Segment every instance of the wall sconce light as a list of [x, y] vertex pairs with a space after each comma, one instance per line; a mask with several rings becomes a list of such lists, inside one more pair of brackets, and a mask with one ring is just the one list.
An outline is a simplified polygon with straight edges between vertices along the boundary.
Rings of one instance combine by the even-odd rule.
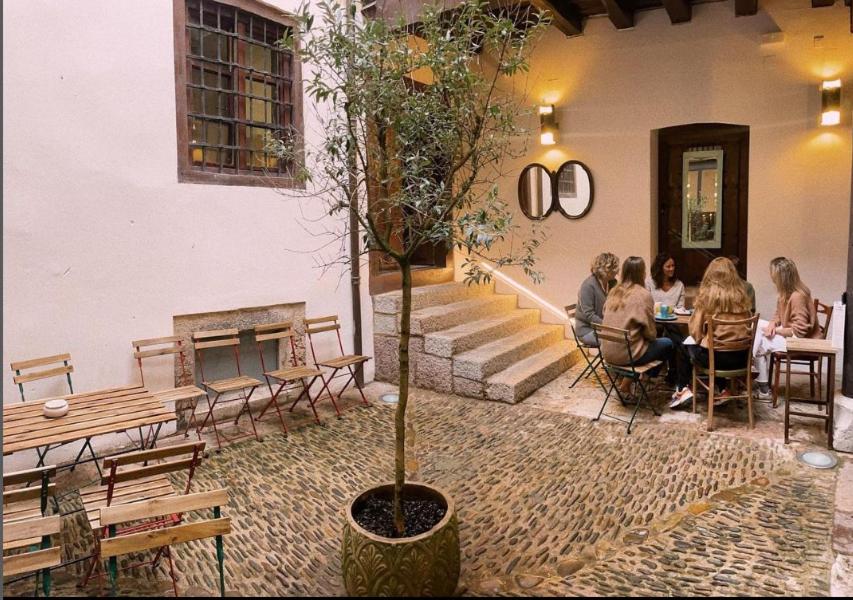
[[541, 145], [555, 145], [557, 140], [558, 126], [556, 120], [555, 108], [553, 104], [549, 105], [539, 106], [540, 128], [540, 141]]
[[821, 126], [832, 126], [840, 124], [841, 94], [841, 79], [829, 81], [823, 81], [821, 87]]

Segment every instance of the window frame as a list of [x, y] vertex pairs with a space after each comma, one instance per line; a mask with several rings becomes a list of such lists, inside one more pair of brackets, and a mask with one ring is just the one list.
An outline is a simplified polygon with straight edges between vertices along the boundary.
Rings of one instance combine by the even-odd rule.
[[[269, 175], [261, 171], [257, 173], [221, 173], [202, 170], [192, 164], [189, 158], [189, 137], [187, 88], [189, 75], [187, 67], [187, 19], [186, 0], [173, 0], [175, 85], [176, 103], [177, 144], [177, 178], [179, 183], [192, 183], [226, 185], [266, 187], [303, 188], [305, 183], [289, 175]], [[257, 0], [212, 0], [277, 23], [294, 31], [298, 30], [296, 20], [281, 9]], [[303, 110], [302, 65], [294, 51], [291, 73], [292, 80], [290, 93], [293, 106], [292, 126], [300, 138], [304, 133]], [[235, 164], [240, 165], [240, 151], [235, 151]], [[236, 99], [235, 111], [239, 111], [240, 99]], [[294, 42], [298, 50], [299, 39], [295, 36]], [[299, 156], [296, 162], [301, 162], [303, 156]]]

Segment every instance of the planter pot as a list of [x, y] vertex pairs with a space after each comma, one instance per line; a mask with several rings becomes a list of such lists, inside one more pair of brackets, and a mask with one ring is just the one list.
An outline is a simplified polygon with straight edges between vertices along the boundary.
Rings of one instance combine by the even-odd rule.
[[436, 499], [446, 506], [446, 513], [439, 523], [427, 532], [409, 538], [388, 538], [371, 533], [360, 526], [353, 517], [353, 509], [361, 504], [366, 498], [377, 495], [389, 497], [393, 494], [393, 484], [386, 484], [369, 489], [359, 494], [346, 508], [342, 553], [342, 572], [347, 593], [352, 596], [452, 596], [456, 589], [460, 571], [460, 554], [457, 517], [453, 500], [441, 489], [422, 483], [405, 483], [404, 496]]

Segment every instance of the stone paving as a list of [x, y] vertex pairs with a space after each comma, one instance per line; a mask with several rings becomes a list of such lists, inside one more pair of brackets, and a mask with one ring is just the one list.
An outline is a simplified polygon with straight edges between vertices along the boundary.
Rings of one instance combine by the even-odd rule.
[[[724, 434], [702, 432], [699, 415], [666, 413], [659, 419], [644, 415], [630, 437], [618, 422], [591, 423], [586, 413], [597, 410], [600, 400], [592, 386], [583, 383], [565, 400], [572, 373], [567, 373], [520, 405], [503, 405], [417, 390], [410, 430], [409, 476], [443, 486], [456, 500], [459, 510], [462, 566], [461, 595], [825, 595], [829, 593], [836, 470], [816, 471], [794, 462], [792, 448], [778, 443], [782, 435], [726, 435], [726, 427], [747, 431], [736, 410], [720, 422]], [[341, 419], [328, 418], [326, 428], [305, 421], [287, 436], [268, 432], [263, 442], [245, 441], [211, 454], [196, 476], [194, 491], [228, 486], [231, 500], [223, 514], [232, 518], [233, 533], [226, 538], [226, 585], [229, 595], [342, 595], [339, 552], [343, 505], [354, 493], [391, 477], [393, 408], [377, 402], [365, 409], [352, 399]], [[217, 589], [217, 570], [212, 540], [173, 547], [181, 595], [212, 595]], [[170, 595], [172, 591], [163, 566], [156, 573], [145, 567], [121, 574], [120, 595]], [[82, 556], [92, 547], [87, 524], [79, 512], [63, 519], [64, 559]], [[55, 573], [56, 595], [99, 595], [98, 585], [75, 588], [80, 565]], [[32, 580], [5, 589], [6, 595], [25, 595], [31, 592]], [[376, 383], [368, 388], [372, 400], [389, 387]], [[80, 505], [73, 492], [63, 503], [66, 511]]]

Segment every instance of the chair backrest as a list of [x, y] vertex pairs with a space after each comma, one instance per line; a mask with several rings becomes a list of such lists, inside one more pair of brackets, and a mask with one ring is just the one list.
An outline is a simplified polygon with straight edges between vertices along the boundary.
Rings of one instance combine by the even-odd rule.
[[199, 364], [202, 380], [205, 380], [204, 370], [203, 351], [215, 348], [228, 347], [232, 347], [238, 376], [242, 375], [239, 354], [239, 330], [235, 328], [229, 329], [193, 332], [192, 337]]
[[314, 337], [318, 334], [325, 332], [334, 331], [337, 333], [338, 344], [342, 357], [345, 353], [340, 332], [339, 316], [335, 315], [324, 317], [305, 319], [306, 331], [308, 337], [313, 359], [316, 365], [317, 361], [314, 345]]
[[[51, 356], [9, 363], [14, 374], [13, 379], [14, 383], [18, 385], [22, 401], [25, 401], [25, 397], [23, 384], [38, 380], [61, 376], [65, 375], [70, 393], [74, 394], [71, 374], [74, 370], [70, 362], [72, 356], [68, 353]], [[33, 371], [32, 369], [49, 366], [54, 365], [49, 368]], [[61, 363], [63, 366], [55, 366]]]
[[[595, 333], [600, 348], [602, 339], [608, 341], [625, 345], [629, 359], [629, 365], [615, 365], [618, 366], [630, 366], [632, 371], [635, 358], [631, 349], [630, 334], [629, 330], [614, 327], [596, 323], [590, 323], [591, 327]], [[603, 363], [608, 364], [605, 358]]]
[[[817, 316], [818, 325], [821, 335], [821, 339], [827, 339], [827, 336], [830, 322], [832, 317], [834, 306], [821, 303], [818, 299], [814, 299], [814, 304]], [[825, 317], [821, 325], [821, 316]]]
[[292, 325], [292, 321], [281, 322], [259, 325], [254, 328], [261, 366], [263, 371], [267, 372], [263, 354], [263, 344], [269, 342], [277, 344], [284, 340], [289, 340], [290, 346], [291, 362], [292, 366], [297, 366], [295, 336]]
[[[55, 484], [49, 481], [56, 473], [56, 465], [22, 471], [5, 473], [3, 477], [3, 514], [4, 520], [14, 520], [28, 516], [34, 516], [36, 506], [41, 516], [45, 516], [49, 497], [55, 495]], [[17, 485], [23, 485], [28, 486], [18, 489], [9, 489]], [[38, 483], [40, 485], [29, 487], [34, 483]], [[37, 498], [39, 503], [33, 503]]]
[[61, 525], [60, 515], [46, 516], [8, 522], [4, 516], [3, 527], [3, 540], [4, 550], [12, 548], [25, 548], [31, 545], [31, 540], [41, 541], [39, 549], [3, 557], [3, 576], [11, 576], [50, 568], [61, 564], [61, 547], [51, 547], [50, 536], [59, 534]]
[[[745, 368], [748, 373], [752, 366], [752, 349], [757, 330], [757, 324], [760, 317], [760, 313], [755, 313], [750, 317], [742, 319], [717, 319], [715, 315], [709, 315], [706, 320], [707, 334], [708, 339], [709, 367], [711, 371], [715, 370], [714, 357], [715, 351], [728, 352], [745, 351], [747, 356]], [[721, 325], [726, 326], [746, 326], [745, 332], [742, 337], [724, 342], [716, 338], [716, 328]]]
[[[100, 483], [107, 486], [107, 507], [111, 504], [116, 484], [168, 473], [188, 471], [188, 475], [185, 487], [184, 494], [189, 493], [193, 476], [204, 455], [205, 442], [194, 442], [186, 444], [128, 453], [106, 458], [104, 462], [104, 474]], [[149, 465], [148, 461], [162, 460], [164, 461]]]
[[143, 367], [143, 359], [159, 356], [177, 354], [181, 365], [181, 385], [189, 383], [192, 379], [187, 369], [186, 360], [186, 354], [188, 347], [183, 344], [183, 339], [179, 336], [167, 336], [167, 337], [144, 339], [131, 342], [135, 350], [133, 354], [137, 361], [141, 380], [143, 386], [145, 385]]
[[[107, 528], [108, 534], [100, 543], [101, 556], [110, 561], [110, 569], [113, 582], [117, 571], [117, 556], [156, 549], [174, 544], [215, 537], [220, 579], [220, 592], [224, 597], [223, 536], [231, 533], [230, 518], [221, 516], [221, 507], [228, 503], [228, 494], [226, 489], [218, 489], [212, 491], [185, 495], [177, 499], [151, 499], [129, 504], [122, 504], [100, 509], [100, 523]], [[196, 520], [141, 532], [118, 535], [117, 525], [145, 519], [157, 519], [176, 513], [192, 512], [206, 509], [213, 509], [213, 519]]]
[[582, 345], [576, 333], [575, 325], [576, 317], [576, 313], [577, 303], [566, 305], [564, 308], [568, 318], [570, 327], [575, 341], [577, 345]]

